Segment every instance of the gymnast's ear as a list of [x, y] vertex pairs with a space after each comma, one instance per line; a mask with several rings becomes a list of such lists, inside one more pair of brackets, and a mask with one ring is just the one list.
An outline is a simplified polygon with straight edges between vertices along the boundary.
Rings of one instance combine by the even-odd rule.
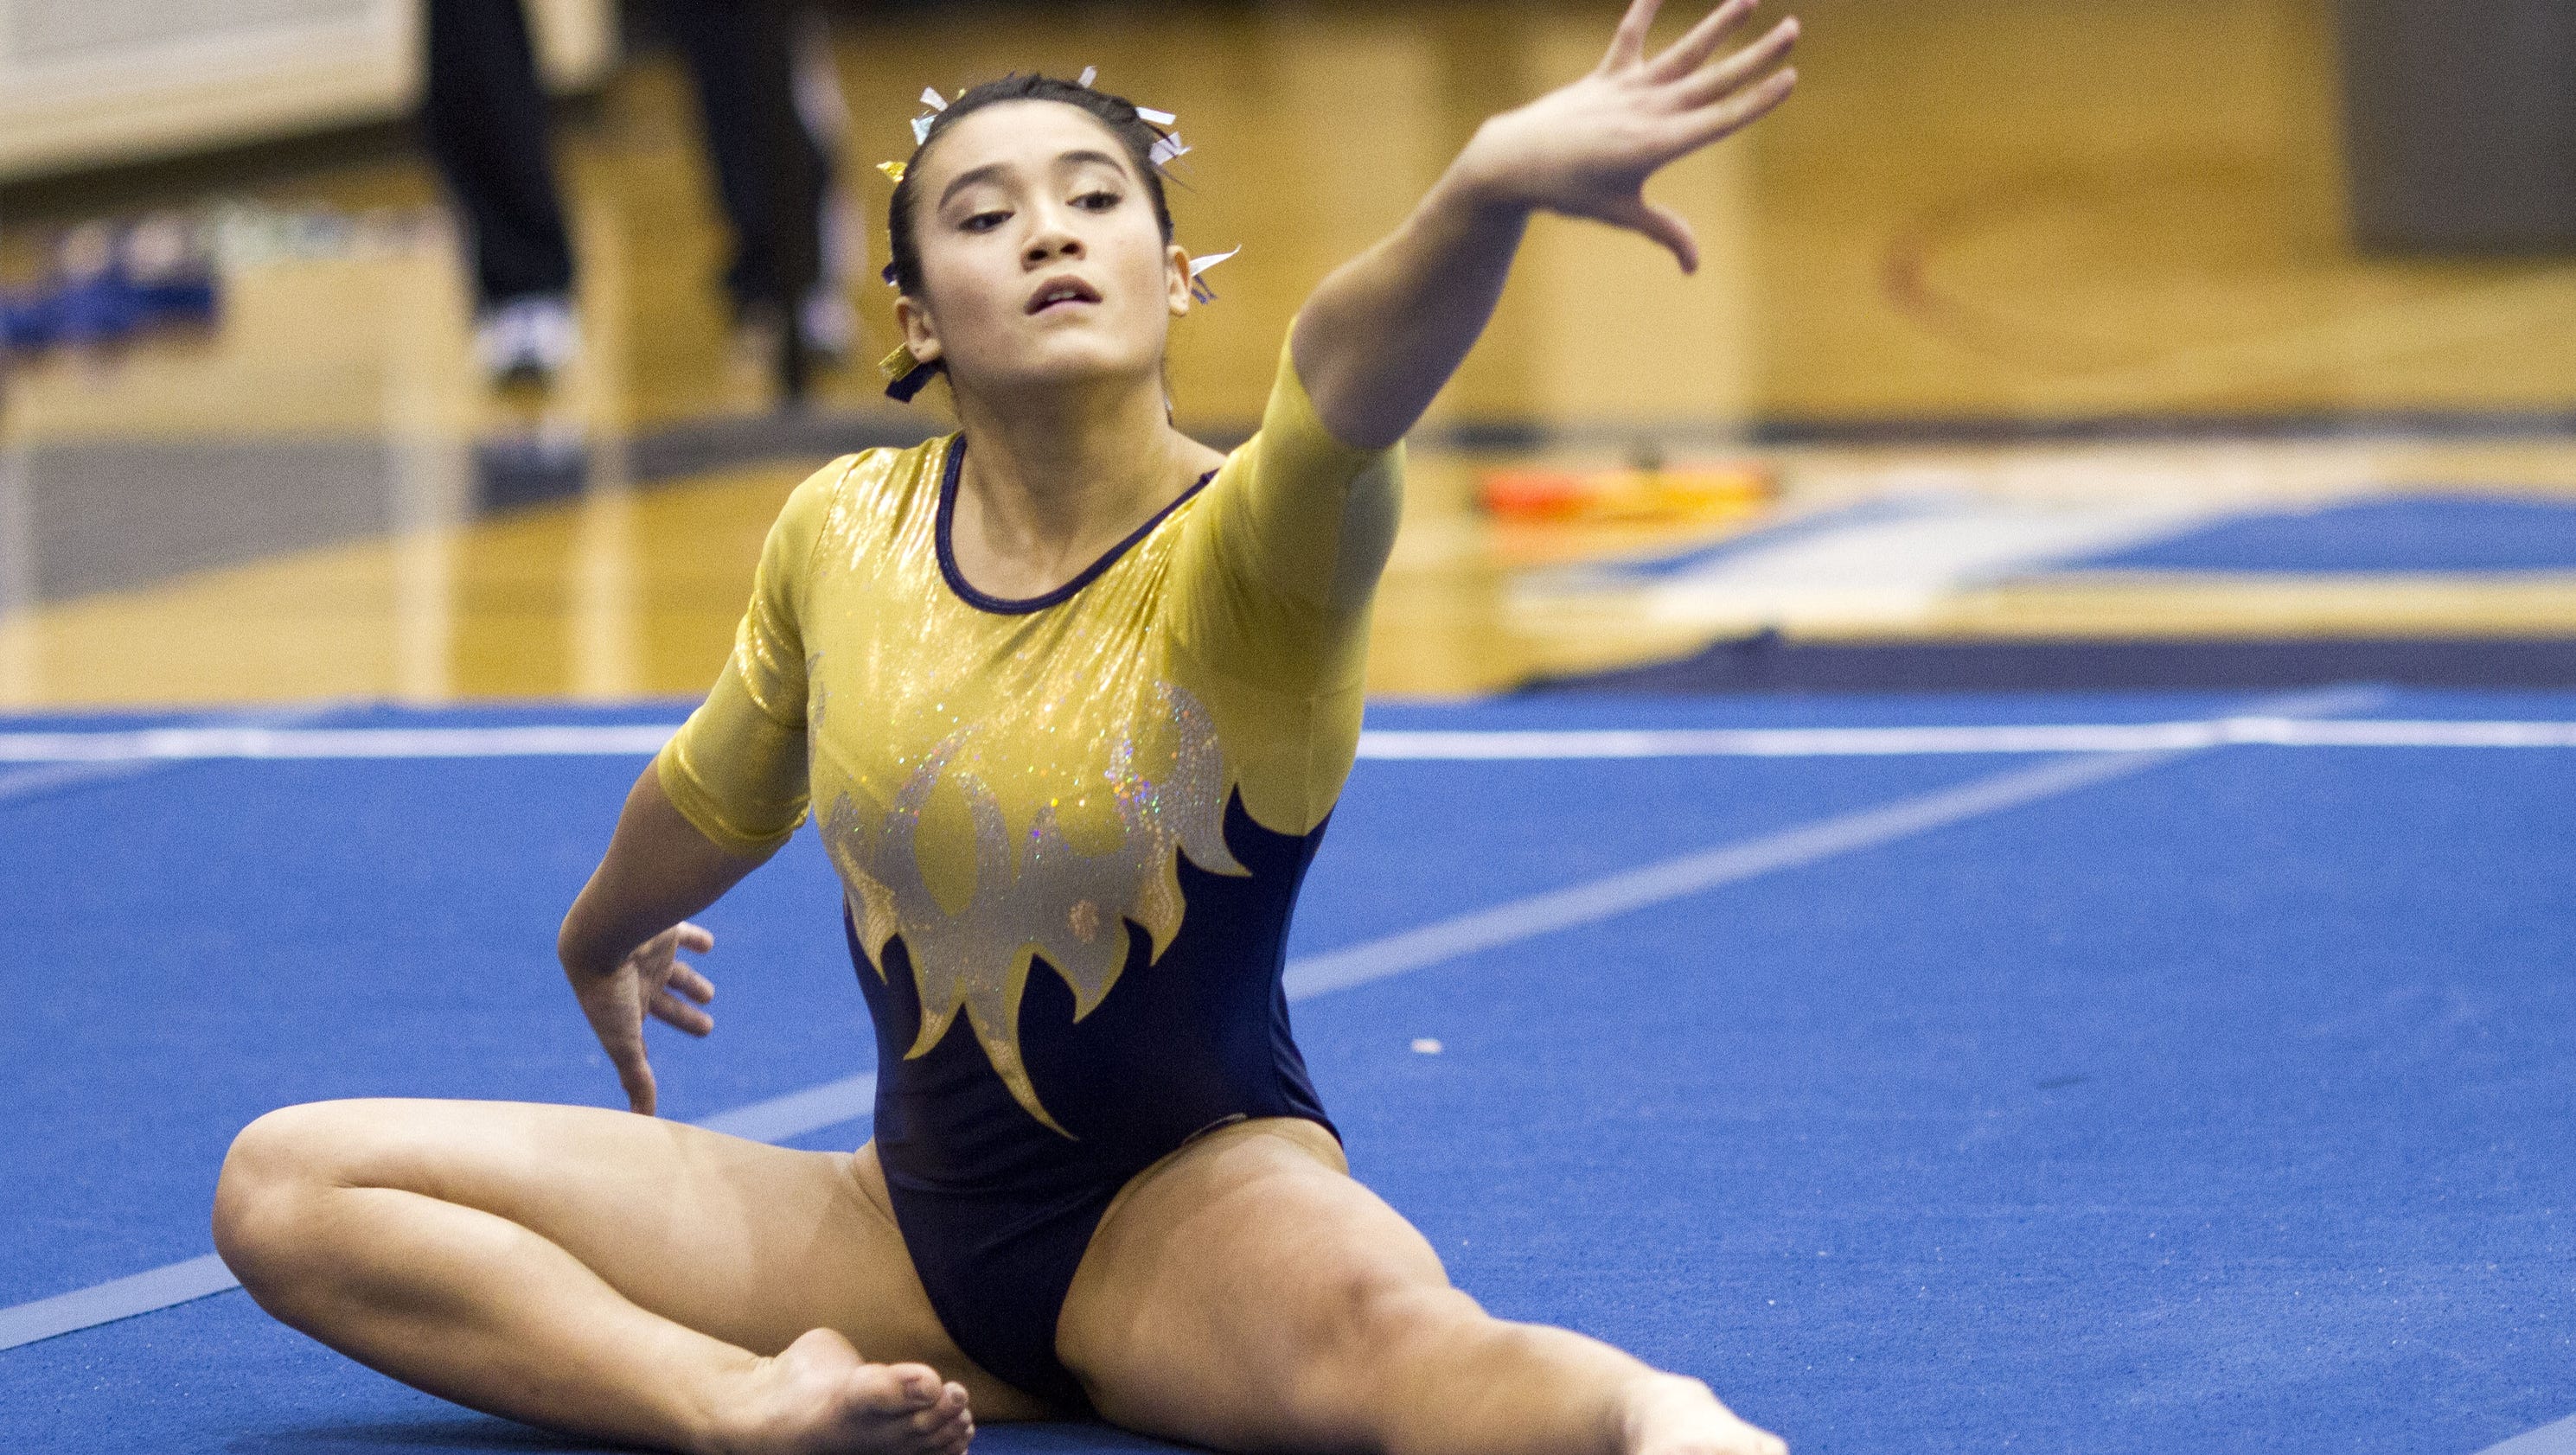
[[894, 308], [896, 321], [917, 363], [927, 364], [939, 360], [944, 352], [926, 308], [907, 294], [897, 296]]
[[1190, 312], [1193, 300], [1191, 284], [1190, 260], [1186, 250], [1176, 242], [1166, 246], [1167, 276], [1167, 305], [1172, 318], [1184, 317]]

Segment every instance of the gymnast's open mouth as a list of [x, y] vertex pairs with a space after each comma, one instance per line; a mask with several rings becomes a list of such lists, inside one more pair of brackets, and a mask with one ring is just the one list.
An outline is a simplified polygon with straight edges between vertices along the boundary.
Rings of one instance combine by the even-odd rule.
[[1080, 278], [1067, 275], [1052, 279], [1041, 285], [1031, 296], [1025, 310], [1028, 314], [1035, 315], [1056, 307], [1079, 303], [1097, 304], [1103, 300], [1097, 290]]

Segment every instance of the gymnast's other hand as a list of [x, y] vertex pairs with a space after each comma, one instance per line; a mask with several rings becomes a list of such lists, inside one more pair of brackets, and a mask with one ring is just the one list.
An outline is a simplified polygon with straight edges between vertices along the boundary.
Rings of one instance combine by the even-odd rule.
[[645, 1049], [643, 1022], [647, 1014], [693, 1036], [703, 1037], [713, 1029], [713, 1018], [703, 1007], [712, 1002], [714, 987], [706, 977], [676, 956], [681, 949], [703, 954], [713, 948], [713, 935], [695, 923], [681, 922], [647, 940], [606, 973], [569, 971], [573, 986], [594, 1033], [611, 1060], [634, 1113], [653, 1116], [656, 1106], [656, 1083]]
[[1796, 82], [1794, 68], [1776, 67], [1800, 33], [1797, 20], [1786, 18], [1754, 42], [1721, 57], [1718, 48], [1751, 17], [1757, 0], [1726, 0], [1659, 56], [1646, 55], [1647, 35], [1661, 0], [1632, 0], [1600, 65], [1577, 81], [1485, 122], [1459, 160], [1482, 198], [1499, 206], [1588, 218], [1644, 234], [1672, 251], [1687, 273], [1698, 267], [1697, 241], [1681, 215], [1644, 199], [1642, 185], [1659, 168], [1747, 126], [1784, 100]]

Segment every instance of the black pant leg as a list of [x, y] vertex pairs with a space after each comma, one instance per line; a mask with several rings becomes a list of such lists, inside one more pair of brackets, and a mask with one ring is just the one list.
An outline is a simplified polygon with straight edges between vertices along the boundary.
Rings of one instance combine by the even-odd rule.
[[790, 0], [664, 0], [671, 30], [686, 57], [697, 91], [721, 202], [733, 234], [734, 251], [725, 282], [737, 305], [772, 301], [792, 319], [794, 307], [821, 275], [820, 224], [829, 160], [797, 111], [794, 87], [794, 27], [797, 6]]
[[548, 113], [521, 0], [426, 0], [423, 124], [433, 159], [464, 214], [471, 234], [478, 301], [486, 308], [523, 295], [568, 292], [574, 269], [549, 150]]

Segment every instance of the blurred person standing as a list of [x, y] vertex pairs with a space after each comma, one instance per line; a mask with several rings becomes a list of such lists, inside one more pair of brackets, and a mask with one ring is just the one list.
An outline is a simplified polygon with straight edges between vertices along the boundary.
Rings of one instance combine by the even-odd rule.
[[477, 316], [475, 343], [478, 360], [494, 380], [545, 379], [567, 364], [578, 349], [578, 330], [571, 304], [574, 267], [549, 150], [546, 101], [539, 82], [530, 31], [520, 0], [426, 0], [423, 126], [430, 152], [465, 223], [472, 260]]
[[[827, 205], [843, 116], [826, 40], [818, 24], [801, 29], [796, 0], [663, 0], [662, 11], [691, 73], [733, 249], [723, 280], [739, 327], [779, 331], [781, 370], [788, 394], [800, 393], [808, 357], [844, 357], [856, 332], [826, 230], [834, 210]], [[573, 301], [576, 273], [548, 144], [548, 115], [524, 0], [426, 0], [423, 124], [431, 154], [468, 227], [476, 298], [475, 352], [494, 383], [544, 383], [569, 364], [580, 348]]]

